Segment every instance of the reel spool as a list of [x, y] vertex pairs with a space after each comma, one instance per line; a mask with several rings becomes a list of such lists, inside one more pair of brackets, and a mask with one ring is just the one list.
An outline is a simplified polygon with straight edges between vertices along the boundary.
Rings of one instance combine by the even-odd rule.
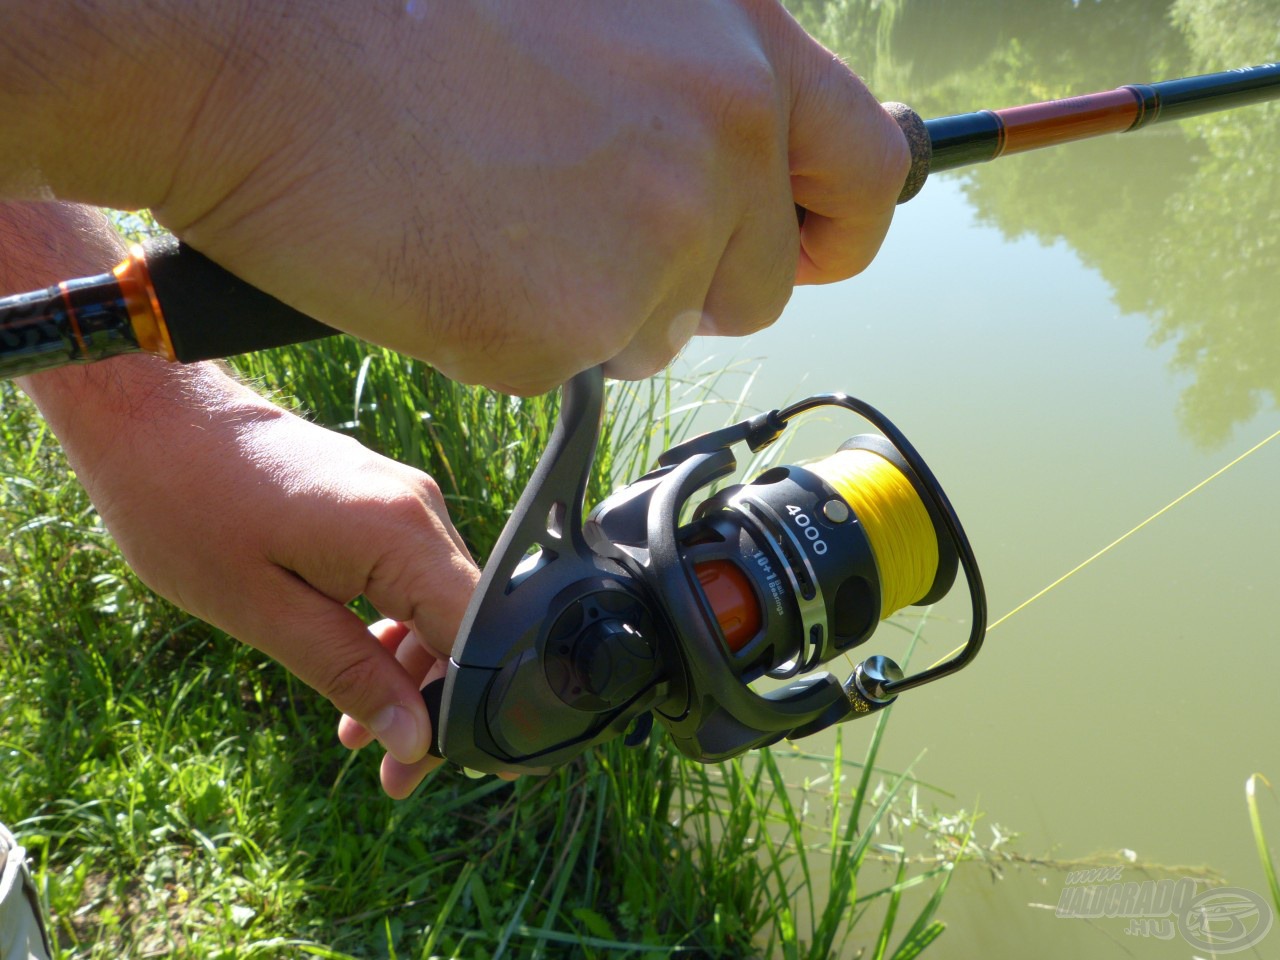
[[[842, 394], [819, 396], [689, 440], [663, 453], [655, 470], [614, 493], [583, 518], [583, 500], [598, 435], [603, 399], [602, 374], [592, 369], [566, 384], [557, 428], [493, 553], [463, 621], [446, 677], [423, 690], [444, 758], [482, 772], [547, 772], [593, 745], [632, 730], [628, 742], [641, 742], [655, 719], [666, 727], [681, 752], [711, 763], [882, 709], [901, 692], [960, 669], [978, 653], [985, 630], [985, 598], [975, 558], [953, 510], [929, 469], [898, 430], [873, 408]], [[932, 604], [949, 591], [961, 567], [973, 602], [970, 640], [955, 658], [909, 677], [887, 656], [865, 658], [844, 682], [815, 668], [866, 643], [880, 621], [907, 605]], [[855, 436], [832, 455], [810, 464], [777, 467], [703, 499], [687, 523], [679, 522], [695, 493], [735, 471], [732, 447], [741, 442], [755, 452], [775, 441], [793, 417], [819, 406], [844, 406], [884, 434]], [[751, 684], [762, 677], [792, 681], [778, 689], [759, 693]]]

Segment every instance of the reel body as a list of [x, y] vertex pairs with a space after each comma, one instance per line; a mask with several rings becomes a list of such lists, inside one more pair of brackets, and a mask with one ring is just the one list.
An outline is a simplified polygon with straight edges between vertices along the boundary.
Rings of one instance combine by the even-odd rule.
[[[954, 512], [923, 462], [897, 430], [873, 409], [840, 394], [818, 397], [694, 438], [663, 453], [656, 469], [611, 495], [583, 518], [583, 502], [603, 408], [603, 375], [592, 369], [565, 385], [558, 425], [485, 570], [464, 619], [445, 678], [425, 690], [443, 757], [482, 772], [547, 772], [596, 743], [627, 733], [642, 740], [654, 718], [666, 727], [680, 751], [703, 762], [719, 761], [782, 739], [799, 737], [890, 704], [899, 692], [958, 669], [976, 654], [985, 628], [985, 602], [977, 566]], [[892, 602], [933, 603], [949, 590], [962, 565], [975, 607], [970, 641], [955, 659], [908, 678], [888, 657], [869, 657], [844, 681], [812, 669], [865, 643], [883, 616], [888, 584], [909, 581]], [[705, 498], [682, 524], [695, 494], [736, 470], [733, 445], [759, 450], [776, 439], [792, 416], [819, 405], [844, 405], [886, 434], [855, 437], [834, 456], [809, 467], [781, 466]], [[893, 527], [875, 520], [876, 501], [851, 505], [859, 497], [837, 456], [870, 459], [899, 484], [889, 520], [915, 510], [914, 538], [892, 541], [897, 555], [910, 554], [912, 575], [889, 555]], [[791, 682], [761, 693], [750, 685], [763, 676]]]

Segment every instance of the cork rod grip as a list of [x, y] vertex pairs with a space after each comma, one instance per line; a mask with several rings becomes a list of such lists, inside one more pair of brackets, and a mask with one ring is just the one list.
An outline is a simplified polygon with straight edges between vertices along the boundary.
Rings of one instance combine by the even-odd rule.
[[932, 158], [932, 145], [929, 133], [924, 120], [907, 105], [899, 102], [887, 102], [882, 104], [883, 109], [895, 119], [905, 136], [911, 153], [912, 161], [897, 203], [902, 204], [915, 197], [923, 186], [929, 174]]

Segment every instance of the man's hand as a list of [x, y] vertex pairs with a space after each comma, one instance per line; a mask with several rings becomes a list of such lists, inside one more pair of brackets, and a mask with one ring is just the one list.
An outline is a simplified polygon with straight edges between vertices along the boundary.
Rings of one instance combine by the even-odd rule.
[[[884, 236], [909, 163], [904, 138], [862, 83], [772, 0], [645, 0], [644, 4], [544, 0], [354, 4], [325, 0], [123, 2], [93, 7], [64, 0], [43, 0], [11, 20], [0, 44], [0, 190], [41, 182], [62, 197], [118, 206], [150, 206], [161, 221], [219, 264], [324, 322], [429, 361], [454, 378], [525, 394], [543, 391], [600, 362], [612, 376], [641, 377], [660, 369], [694, 332], [742, 335], [774, 321], [795, 284], [842, 280], [866, 267]], [[50, 37], [69, 46], [55, 73], [46, 70]], [[809, 211], [798, 229], [795, 204]]]
[[[434, 654], [420, 639], [413, 625], [388, 619], [371, 625], [369, 630], [420, 687], [445, 676], [448, 658]], [[442, 759], [429, 755], [413, 762], [407, 762], [388, 752], [383, 758], [381, 768], [381, 780], [384, 790], [393, 798], [399, 799], [409, 796], [421, 781], [442, 763]], [[365, 747], [376, 738], [373, 732], [350, 715], [344, 714], [338, 723], [338, 735], [343, 744], [353, 750]]]
[[[437, 487], [427, 475], [372, 453], [355, 442], [273, 407], [211, 366], [178, 369], [150, 359], [130, 358], [111, 362], [116, 381], [79, 406], [77, 425], [59, 424], [67, 454], [129, 564], [148, 586], [190, 612], [267, 653], [359, 722], [402, 764], [417, 764], [425, 755], [432, 734], [419, 690], [424, 664], [447, 656], [478, 574], [449, 519]], [[363, 594], [383, 615], [412, 625], [420, 651], [403, 665], [344, 604]], [[48, 390], [37, 375], [25, 385], [49, 407]], [[388, 792], [407, 796], [401, 780], [388, 779]]]
[[[275, 658], [352, 718], [383, 744], [396, 762], [384, 765], [387, 792], [405, 796], [432, 765], [423, 761], [432, 733], [418, 688], [431, 662], [446, 657], [479, 574], [448, 518], [440, 493], [428, 475], [375, 454], [352, 440], [311, 424], [269, 403], [209, 363], [184, 367], [134, 355], [87, 367], [69, 367], [27, 377], [21, 385], [36, 401], [129, 563], [149, 586], [178, 605]], [[118, 245], [97, 213], [54, 205], [0, 206], [0, 290], [7, 292], [48, 284], [53, 278], [97, 271], [119, 257]], [[344, 605], [362, 594], [385, 616], [412, 626], [416, 654], [388, 645], [385, 625], [373, 632]]]

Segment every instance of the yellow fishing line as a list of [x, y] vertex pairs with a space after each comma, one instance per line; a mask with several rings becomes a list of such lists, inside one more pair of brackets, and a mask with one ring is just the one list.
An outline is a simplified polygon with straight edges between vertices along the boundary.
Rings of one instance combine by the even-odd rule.
[[[1226, 464], [1113, 541], [1042, 589], [1022, 602], [988, 626], [988, 632], [1001, 624], [1095, 561], [1221, 475], [1280, 435], [1279, 429]], [[937, 660], [933, 666], [948, 660], [963, 649], [961, 645]]]
[[932, 585], [938, 566], [938, 548], [935, 530], [926, 508], [908, 478], [891, 462], [869, 450], [852, 449], [840, 451], [806, 467], [833, 487], [847, 503], [863, 526], [876, 559], [881, 587], [881, 620], [924, 597]]

